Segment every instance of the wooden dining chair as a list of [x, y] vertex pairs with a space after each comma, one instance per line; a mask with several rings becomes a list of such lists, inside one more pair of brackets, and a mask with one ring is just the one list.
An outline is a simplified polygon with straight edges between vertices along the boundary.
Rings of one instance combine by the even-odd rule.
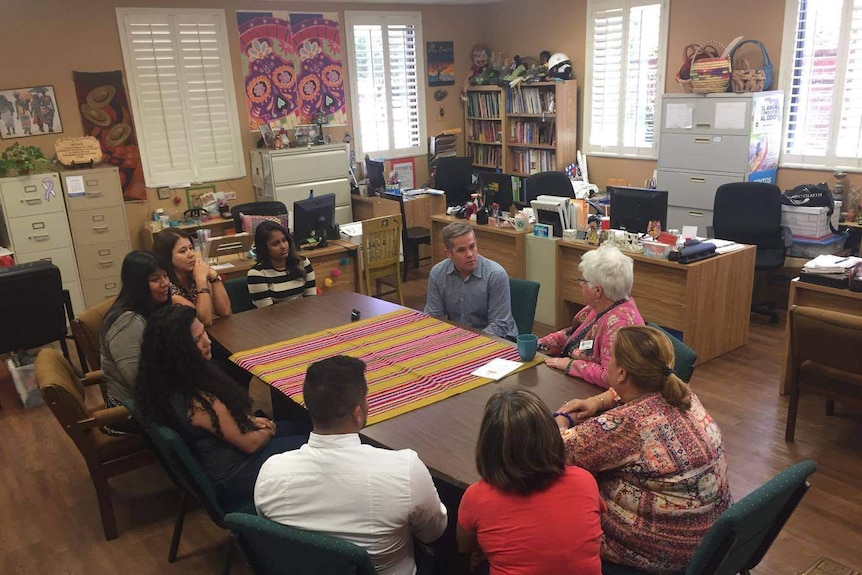
[[838, 401], [857, 408], [862, 406], [862, 317], [839, 312], [804, 306], [793, 306], [789, 312], [790, 363], [787, 380], [787, 389], [790, 394], [785, 436], [786, 441], [794, 441], [799, 401], [802, 391], [814, 394], [827, 399], [826, 410], [827, 415], [834, 415], [834, 402]]
[[402, 266], [401, 282], [406, 282], [408, 278], [408, 270], [411, 262], [415, 262], [415, 267], [420, 268], [420, 245], [431, 245], [431, 233], [429, 227], [417, 226], [411, 226], [407, 219], [405, 208], [405, 200], [403, 194], [397, 194], [385, 193], [384, 197], [399, 203], [403, 223], [402, 234], [402, 240], [404, 259]]
[[117, 297], [111, 297], [85, 311], [70, 322], [72, 332], [77, 345], [84, 354], [83, 358], [79, 358], [85, 371], [93, 371], [101, 369], [100, 342], [100, 333], [105, 316]]
[[[401, 287], [400, 252], [402, 231], [402, 219], [400, 215], [392, 215], [362, 221], [362, 242], [363, 274], [365, 281], [366, 294], [370, 295], [377, 294], [375, 297], [397, 293], [400, 305], [404, 305]], [[382, 280], [394, 276], [394, 284], [386, 284], [393, 286], [393, 291], [381, 293], [381, 284], [386, 283]]]

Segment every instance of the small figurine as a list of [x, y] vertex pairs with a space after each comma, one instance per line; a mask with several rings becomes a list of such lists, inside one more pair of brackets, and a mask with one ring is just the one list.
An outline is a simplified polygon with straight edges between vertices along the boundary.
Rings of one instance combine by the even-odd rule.
[[599, 228], [599, 224], [597, 220], [591, 217], [588, 223], [587, 238], [587, 242], [591, 245], [600, 245]]
[[661, 222], [657, 220], [652, 220], [648, 222], [647, 232], [647, 236], [648, 235], [654, 239], [658, 238], [658, 237], [661, 232]]

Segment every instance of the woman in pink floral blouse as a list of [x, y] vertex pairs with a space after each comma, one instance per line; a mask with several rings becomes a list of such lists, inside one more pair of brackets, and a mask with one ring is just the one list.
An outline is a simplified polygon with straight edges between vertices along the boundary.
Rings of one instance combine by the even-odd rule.
[[571, 327], [551, 334], [539, 340], [538, 350], [552, 356], [545, 360], [546, 365], [604, 388], [609, 386], [606, 372], [615, 335], [621, 327], [645, 324], [630, 294], [633, 282], [633, 260], [614, 247], [604, 246], [584, 254], [578, 267], [582, 277], [576, 280], [580, 285], [585, 307], [575, 315]]
[[607, 373], [611, 388], [599, 395], [565, 403], [555, 415], [566, 447], [566, 464], [581, 466], [596, 475], [600, 493], [608, 508], [602, 519], [603, 536], [601, 553], [607, 572], [614, 572], [609, 563], [626, 565], [648, 573], [661, 575], [683, 571], [712, 523], [731, 503], [724, 446], [720, 430], [697, 397], [672, 371], [674, 360], [672, 344], [663, 333], [650, 327], [639, 326], [618, 329]]

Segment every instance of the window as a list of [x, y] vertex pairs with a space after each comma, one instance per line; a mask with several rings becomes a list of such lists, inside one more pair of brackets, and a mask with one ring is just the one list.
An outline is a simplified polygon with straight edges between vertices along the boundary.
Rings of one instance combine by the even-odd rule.
[[153, 187], [238, 178], [246, 176], [224, 14], [223, 10], [117, 8], [117, 16], [130, 99], [140, 147], [146, 186]]
[[586, 75], [589, 88], [586, 94], [586, 150], [591, 153], [655, 158], [657, 154], [656, 130], [660, 108], [660, 94], [664, 87], [669, 0], [589, 0], [587, 11]]
[[862, 169], [862, 0], [788, 0], [785, 18], [784, 43], [781, 62], [782, 86], [785, 91], [785, 126], [781, 166]]
[[373, 157], [390, 158], [423, 155], [427, 152], [425, 116], [424, 81], [425, 70], [421, 29], [421, 14], [405, 12], [369, 12], [345, 11], [349, 62], [352, 116], [358, 157], [368, 154]]

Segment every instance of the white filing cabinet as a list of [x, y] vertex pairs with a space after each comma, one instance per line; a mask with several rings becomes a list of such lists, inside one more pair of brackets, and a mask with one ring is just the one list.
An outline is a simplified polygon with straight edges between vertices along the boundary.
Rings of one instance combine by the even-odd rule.
[[715, 192], [721, 184], [744, 181], [775, 183], [780, 148], [783, 96], [781, 91], [741, 94], [730, 93], [710, 94], [665, 94], [661, 103], [663, 109], [658, 161], [657, 188], [669, 191], [668, 210], [668, 227], [680, 228], [684, 225], [698, 226], [698, 235], [705, 235], [707, 226], [711, 226]]
[[315, 196], [333, 192], [336, 196], [336, 223], [345, 224], [353, 221], [348, 174], [348, 144], [315, 145], [310, 148], [293, 148], [276, 150], [264, 149], [251, 150], [252, 181], [257, 201], [282, 201], [291, 213], [294, 201], [308, 199], [310, 190], [314, 191]]
[[73, 309], [76, 315], [85, 311], [73, 244], [59, 174], [51, 172], [18, 177], [0, 178], [0, 205], [2, 209], [0, 220], [0, 244], [13, 250], [16, 263], [24, 263], [41, 260], [49, 261], [60, 269], [63, 288], [70, 292]]
[[60, 173], [72, 236], [77, 256], [77, 266], [86, 308], [92, 307], [107, 298], [115, 296], [119, 293], [121, 286], [120, 276], [123, 259], [131, 249], [120, 181], [117, 168], [110, 166], [64, 171]]

